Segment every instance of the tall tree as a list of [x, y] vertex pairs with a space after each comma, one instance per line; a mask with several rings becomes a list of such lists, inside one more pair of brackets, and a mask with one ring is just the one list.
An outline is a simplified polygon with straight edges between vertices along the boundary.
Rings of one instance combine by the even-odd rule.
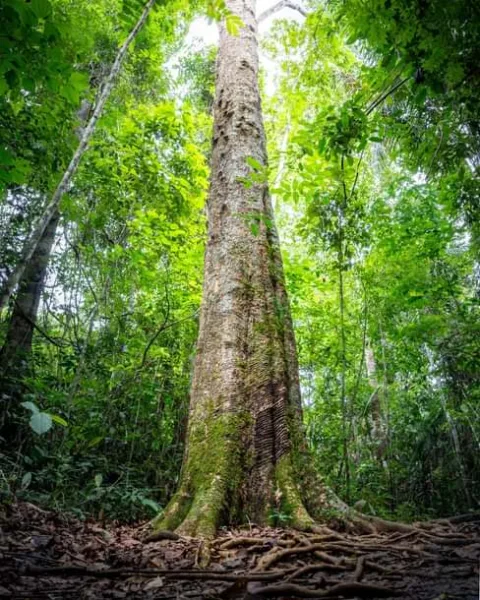
[[140, 17], [119, 49], [110, 70], [104, 80], [97, 98], [93, 112], [81, 134], [78, 146], [69, 164], [55, 190], [51, 199], [45, 207], [36, 225], [28, 238], [25, 242], [23, 250], [16, 266], [5, 282], [0, 292], [0, 310], [5, 306], [20, 281], [32, 258], [45, 230], [58, 212], [61, 201], [70, 184], [87, 149], [105, 105], [113, 89], [116, 78], [120, 71], [130, 46], [144, 26], [156, 0], [149, 0], [145, 5]]
[[254, 0], [227, 0], [227, 9], [242, 20], [243, 25], [237, 35], [230, 35], [227, 22], [221, 24], [217, 64], [211, 182], [208, 204], [208, 239], [205, 258], [203, 296], [198, 344], [191, 393], [187, 444], [179, 489], [157, 524], [159, 528], [176, 529], [191, 535], [211, 535], [219, 524], [249, 519], [265, 524], [277, 510], [287, 510], [293, 526], [305, 528], [314, 523], [305, 507], [296, 482], [297, 457], [303, 446], [302, 415], [296, 350], [278, 240], [267, 182], [262, 177], [267, 161], [258, 79], [257, 25]]

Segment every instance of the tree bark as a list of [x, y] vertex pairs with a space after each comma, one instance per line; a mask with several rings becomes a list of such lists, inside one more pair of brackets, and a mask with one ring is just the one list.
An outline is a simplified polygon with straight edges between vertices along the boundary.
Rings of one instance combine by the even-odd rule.
[[[281, 511], [293, 526], [305, 529], [313, 524], [297, 484], [297, 473], [312, 475], [312, 470], [301, 468], [305, 448], [296, 349], [278, 240], [267, 182], [249, 182], [249, 157], [266, 168], [267, 157], [258, 81], [257, 27], [254, 0], [226, 0], [227, 8], [242, 19], [244, 25], [237, 36], [229, 36], [224, 24], [220, 24], [220, 42], [217, 63], [211, 179], [208, 203], [208, 239], [205, 257], [203, 297], [200, 318], [200, 326], [191, 392], [187, 441], [179, 489], [155, 525], [158, 529], [176, 529], [183, 534], [211, 536], [218, 525], [250, 521], [264, 524]], [[314, 506], [321, 505], [326, 493], [321, 485], [315, 487]]]
[[213, 144], [210, 189], [208, 201], [208, 238], [205, 256], [203, 294], [198, 342], [191, 389], [187, 438], [178, 490], [164, 511], [152, 524], [157, 529], [175, 530], [183, 535], [212, 537], [219, 526], [250, 522], [267, 525], [281, 513], [283, 521], [298, 529], [313, 529], [316, 521], [335, 515], [364, 530], [412, 531], [414, 527], [390, 522], [353, 511], [324, 484], [307, 449], [303, 425], [296, 349], [279, 245], [267, 183], [252, 179], [249, 164], [267, 166], [267, 157], [258, 81], [257, 25], [255, 14], [255, 0], [226, 0], [226, 9], [240, 17], [244, 25], [237, 36], [230, 36], [222, 22], [217, 62]]
[[21, 380], [28, 368], [32, 347], [32, 341], [41, 297], [44, 287], [47, 269], [59, 219], [58, 210], [52, 217], [27, 265], [22, 278], [9, 323], [6, 338], [0, 353], [0, 381], [2, 385], [2, 389], [6, 391], [6, 403], [2, 403], [0, 422], [2, 430], [7, 416], [10, 392], [21, 388]]
[[372, 391], [369, 401], [370, 429], [370, 434], [373, 445], [375, 458], [381, 463], [384, 469], [388, 472], [388, 465], [385, 457], [385, 453], [388, 448], [388, 434], [384, 417], [383, 404], [386, 398], [386, 389], [385, 382], [381, 385], [378, 380], [377, 375], [377, 365], [373, 346], [370, 340], [367, 341], [365, 352], [366, 366], [368, 381]]

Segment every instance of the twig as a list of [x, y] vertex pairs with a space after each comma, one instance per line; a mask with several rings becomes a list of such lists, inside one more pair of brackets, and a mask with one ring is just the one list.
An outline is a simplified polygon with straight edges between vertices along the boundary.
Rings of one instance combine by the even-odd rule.
[[59, 348], [63, 348], [71, 346], [72, 344], [68, 342], [62, 341], [64, 340], [58, 341], [56, 340], [49, 335], [32, 319], [23, 311], [21, 307], [15, 299], [15, 303], [21, 314], [21, 317], [26, 321], [43, 337], [48, 341]]
[[141, 363], [138, 367], [140, 371], [145, 365], [147, 358], [148, 353], [151, 347], [159, 335], [168, 329], [188, 320], [192, 319], [198, 315], [199, 311], [198, 310], [188, 316], [173, 322], [167, 323], [168, 317], [164, 321], [161, 326], [148, 342], [146, 347], [144, 351]]

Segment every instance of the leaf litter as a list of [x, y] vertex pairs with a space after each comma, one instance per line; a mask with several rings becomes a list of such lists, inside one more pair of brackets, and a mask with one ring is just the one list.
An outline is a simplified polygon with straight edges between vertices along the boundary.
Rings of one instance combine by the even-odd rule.
[[405, 534], [393, 533], [363, 534], [320, 526], [315, 533], [305, 533], [286, 528], [255, 527], [221, 530], [215, 540], [206, 541], [159, 533], [151, 536], [147, 523], [129, 525], [78, 519], [65, 514], [43, 510], [29, 503], [17, 503], [0, 509], [0, 598], [27, 599], [167, 599], [195, 598], [260, 600], [264, 598], [290, 599], [295, 598], [401, 598], [415, 600], [477, 600], [480, 550], [480, 515], [467, 515], [450, 521], [445, 519], [420, 524], [417, 531]]

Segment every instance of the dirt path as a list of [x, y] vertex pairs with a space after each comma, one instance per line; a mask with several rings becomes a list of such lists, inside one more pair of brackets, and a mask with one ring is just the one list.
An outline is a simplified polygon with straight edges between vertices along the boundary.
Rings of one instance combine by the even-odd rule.
[[215, 599], [310, 598], [401, 598], [416, 600], [478, 600], [478, 571], [480, 552], [480, 520], [468, 519], [457, 523], [435, 522], [416, 532], [359, 536], [322, 527], [316, 534], [303, 534], [293, 530], [255, 527], [221, 532], [217, 539], [207, 544], [193, 539], [165, 539], [144, 543], [145, 527], [103, 526], [97, 522], [83, 522], [56, 513], [44, 512], [28, 503], [5, 508], [0, 515], [0, 598], [35, 599], [112, 598], [172, 599], [195, 598]]

